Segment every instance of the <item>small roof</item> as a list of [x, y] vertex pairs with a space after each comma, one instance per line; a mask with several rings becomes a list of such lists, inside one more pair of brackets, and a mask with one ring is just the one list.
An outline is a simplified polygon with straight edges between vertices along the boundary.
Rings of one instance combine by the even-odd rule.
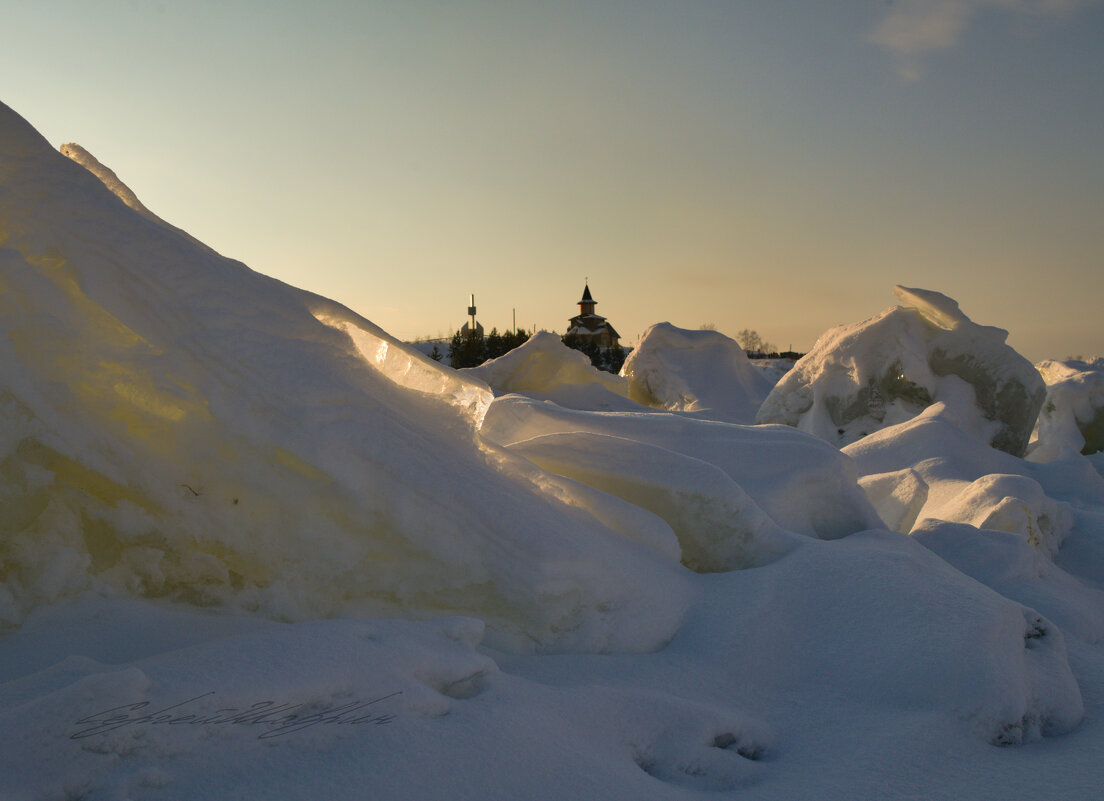
[[588, 282], [585, 286], [582, 298], [579, 303], [590, 302], [594, 302], [590, 292]]

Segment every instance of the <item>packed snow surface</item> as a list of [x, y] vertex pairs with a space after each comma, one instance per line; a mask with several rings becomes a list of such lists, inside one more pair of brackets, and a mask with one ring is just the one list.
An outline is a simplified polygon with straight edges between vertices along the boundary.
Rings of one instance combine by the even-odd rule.
[[1003, 343], [1003, 332], [974, 325], [943, 295], [899, 289], [905, 307], [828, 335], [766, 403], [790, 425], [739, 425], [765, 388], [742, 356], [716, 335], [655, 326], [627, 378], [598, 375], [549, 334], [476, 371], [453, 371], [425, 358], [342, 305], [277, 282], [223, 257], [152, 215], [111, 171], [74, 144], [56, 153], [24, 120], [0, 105], [0, 799], [612, 799], [1099, 798], [1104, 762], [1104, 461], [1085, 450], [1097, 404], [1086, 379], [1053, 390], [1090, 366], [1048, 373], [1056, 435], [1041, 422], [1030, 462], [1019, 457], [1043, 390]]

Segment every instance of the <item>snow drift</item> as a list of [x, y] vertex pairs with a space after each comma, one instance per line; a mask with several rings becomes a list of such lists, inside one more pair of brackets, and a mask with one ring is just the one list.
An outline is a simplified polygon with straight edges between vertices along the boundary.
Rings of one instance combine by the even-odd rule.
[[[654, 647], [671, 635], [684, 607], [675, 567], [598, 522], [583, 504], [546, 493], [529, 463], [482, 443], [476, 430], [492, 394], [485, 384], [438, 366], [340, 305], [269, 279], [218, 255], [147, 214], [128, 207], [88, 170], [59, 154], [12, 111], [0, 106], [0, 474], [0, 619], [17, 624], [30, 608], [102, 583], [135, 594], [235, 605], [294, 620], [354, 607], [411, 614], [478, 613], [521, 642], [589, 648]], [[129, 198], [116, 178], [111, 188]]]
[[1104, 640], [1104, 592], [1097, 588], [1104, 561], [1100, 532], [1104, 478], [1080, 455], [1047, 464], [1035, 464], [1003, 453], [962, 432], [940, 403], [935, 405], [914, 419], [880, 431], [845, 448], [860, 473], [860, 483], [887, 524], [936, 552], [952, 566], [1012, 599], [1036, 609], [1065, 630], [1094, 642]]
[[[680, 469], [668, 454], [678, 454], [696, 461], [682, 462], [683, 466], [704, 462], [720, 469], [775, 522], [788, 531], [829, 540], [882, 524], [856, 482], [858, 474], [850, 459], [819, 439], [784, 426], [751, 427], [697, 419], [672, 413], [591, 413], [566, 409], [514, 395], [496, 398], [488, 410], [480, 432], [489, 440], [536, 457], [542, 444], [554, 441], [534, 438], [555, 434], [557, 449], [562, 449], [572, 436], [576, 439], [577, 470], [583, 471], [590, 460], [605, 458], [597, 453], [608, 445], [613, 450], [620, 450], [623, 439], [655, 447], [646, 458], [671, 465], [673, 472]], [[610, 439], [592, 438], [587, 434], [605, 435]], [[568, 469], [562, 458], [558, 469]]]
[[837, 327], [824, 334], [809, 352], [779, 381], [758, 412], [756, 422], [792, 425], [843, 447], [884, 427], [906, 421], [938, 401], [945, 403], [961, 427], [996, 447], [1017, 456], [1023, 455], [1046, 392], [1041, 377], [1030, 363], [1005, 344], [1006, 330], [972, 323], [960, 310], [956, 302], [940, 293], [896, 286], [895, 293], [902, 304], [861, 323]]
[[753, 366], [738, 343], [717, 331], [680, 329], [668, 323], [659, 323], [648, 328], [622, 367], [621, 373], [628, 381], [631, 398], [641, 404], [671, 411], [687, 412], [706, 419], [730, 422], [751, 423], [757, 410], [770, 391], [770, 380]]
[[637, 409], [639, 405], [629, 400], [629, 383], [623, 378], [595, 368], [584, 353], [566, 346], [559, 335], [543, 331], [535, 334], [523, 344], [506, 354], [474, 368], [464, 368], [461, 372], [486, 382], [497, 395], [516, 393], [541, 400], [549, 400], [565, 408], [600, 411]]
[[571, 478], [652, 512], [667, 522], [678, 537], [683, 564], [697, 572], [716, 572], [768, 564], [796, 546], [794, 538], [774, 523], [730, 476], [714, 464], [661, 447], [626, 438], [582, 432], [538, 436], [510, 446], [512, 451], [523, 455], [550, 472]]

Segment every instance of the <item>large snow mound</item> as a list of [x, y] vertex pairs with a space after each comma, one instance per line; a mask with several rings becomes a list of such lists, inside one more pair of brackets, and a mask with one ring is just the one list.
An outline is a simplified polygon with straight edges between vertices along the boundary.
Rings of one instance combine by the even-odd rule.
[[550, 400], [561, 406], [585, 410], [606, 411], [639, 409], [639, 405], [629, 399], [629, 384], [624, 378], [595, 368], [584, 353], [566, 346], [559, 335], [543, 331], [537, 333], [524, 343], [504, 355], [473, 368], [465, 368], [460, 372], [477, 378], [490, 386], [496, 395], [516, 393], [541, 400]]
[[823, 334], [811, 351], [782, 378], [764, 402], [756, 418], [756, 423], [782, 423], [808, 431], [841, 447], [883, 428], [905, 422], [936, 402], [944, 402], [959, 426], [1001, 450], [1023, 456], [1045, 395], [1044, 383], [1033, 365], [1005, 344], [1007, 331], [973, 323], [960, 310], [956, 302], [940, 293], [897, 286], [894, 291], [902, 304], [861, 323], [837, 327]]
[[621, 375], [628, 379], [631, 398], [641, 404], [666, 410], [692, 413], [705, 419], [751, 424], [757, 410], [770, 391], [771, 381], [753, 366], [738, 343], [717, 331], [680, 329], [668, 323], [659, 323], [648, 328], [622, 367]]
[[484, 383], [439, 366], [340, 305], [260, 275], [127, 206], [91, 172], [56, 152], [17, 115], [0, 105], [0, 533], [0, 620], [15, 625], [33, 607], [94, 586], [206, 604], [231, 604], [281, 618], [300, 619], [356, 608], [424, 615], [458, 612], [481, 615], [505, 638], [540, 647], [651, 648], [672, 636], [684, 605], [678, 566], [599, 522], [591, 510], [603, 505], [565, 483], [550, 492], [531, 463], [481, 441], [477, 429], [493, 394]]
[[1034, 461], [1053, 461], [1079, 452], [1086, 455], [1104, 451], [1104, 359], [1098, 358], [1089, 362], [1077, 361], [1045, 361], [1036, 365], [1046, 384], [1046, 397], [1038, 420], [1034, 439], [1029, 449], [1029, 458]]

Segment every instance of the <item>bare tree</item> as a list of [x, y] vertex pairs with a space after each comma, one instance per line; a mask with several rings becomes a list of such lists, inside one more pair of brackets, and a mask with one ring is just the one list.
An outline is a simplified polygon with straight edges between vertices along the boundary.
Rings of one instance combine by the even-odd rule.
[[775, 352], [777, 349], [775, 345], [762, 339], [760, 335], [756, 330], [744, 329], [737, 333], [735, 339], [745, 351], [757, 353], [768, 353]]
[[744, 328], [736, 334], [735, 339], [745, 351], [751, 351], [758, 352], [762, 350], [762, 341], [761, 337], [757, 331]]

